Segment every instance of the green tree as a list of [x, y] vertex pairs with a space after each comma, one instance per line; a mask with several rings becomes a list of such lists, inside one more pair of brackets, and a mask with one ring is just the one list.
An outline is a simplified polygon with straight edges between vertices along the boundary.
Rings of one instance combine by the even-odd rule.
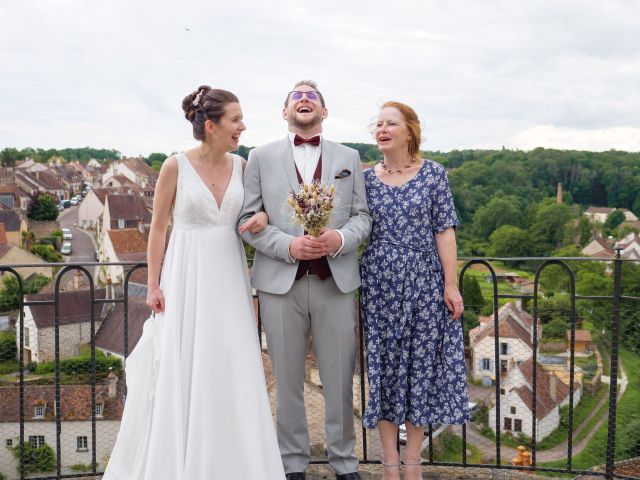
[[159, 163], [160, 165], [164, 162], [167, 157], [167, 155], [163, 153], [159, 153], [155, 152], [156, 153], [151, 153], [148, 158], [145, 159], [145, 161], [148, 165], [153, 166], [154, 163]]
[[0, 361], [6, 361], [15, 360], [17, 357], [17, 351], [16, 338], [15, 334], [7, 332], [0, 332]]
[[[54, 470], [56, 463], [54, 450], [46, 443], [38, 447], [36, 447], [27, 442], [23, 444], [23, 461], [25, 474], [31, 474], [41, 472], [49, 472]], [[12, 450], [14, 456], [18, 462], [16, 467], [19, 475], [20, 473], [20, 445], [15, 445]]]
[[15, 148], [11, 148], [7, 147], [0, 151], [0, 166], [14, 166], [16, 161], [21, 160], [25, 158], [23, 154]]
[[604, 224], [604, 228], [606, 231], [610, 231], [618, 227], [621, 223], [625, 221], [625, 216], [624, 212], [620, 209], [616, 209], [610, 214], [608, 216]]
[[515, 197], [502, 197], [494, 196], [488, 203], [477, 210], [474, 216], [473, 227], [474, 232], [483, 239], [487, 239], [497, 228], [503, 225], [510, 225], [522, 227], [524, 218], [520, 206]]
[[[7, 311], [17, 309], [19, 306], [19, 284], [17, 278], [13, 275], [4, 275], [2, 283], [2, 287], [0, 290], [0, 311]], [[23, 279], [24, 294], [32, 294], [37, 293], [51, 280], [42, 274], [38, 274], [26, 281]]]
[[497, 229], [491, 234], [490, 239], [489, 254], [498, 257], [512, 257], [531, 256], [534, 251], [534, 246], [529, 233], [521, 228], [509, 225], [503, 225]]
[[582, 215], [579, 220], [578, 224], [579, 236], [579, 245], [582, 247], [586, 246], [591, 238], [592, 232], [592, 226], [589, 220], [586, 216]]
[[40, 194], [34, 198], [28, 213], [28, 217], [37, 221], [53, 221], [57, 219], [59, 213], [54, 199], [49, 194]]
[[535, 220], [531, 226], [530, 230], [537, 245], [538, 254], [548, 254], [552, 251], [562, 246], [563, 237], [565, 224], [571, 219], [571, 211], [567, 205], [555, 203], [553, 200], [548, 199], [540, 203], [534, 216]]
[[475, 312], [476, 314], [480, 312], [485, 303], [477, 278], [469, 274], [466, 274], [463, 279], [463, 297], [465, 310], [470, 310]]

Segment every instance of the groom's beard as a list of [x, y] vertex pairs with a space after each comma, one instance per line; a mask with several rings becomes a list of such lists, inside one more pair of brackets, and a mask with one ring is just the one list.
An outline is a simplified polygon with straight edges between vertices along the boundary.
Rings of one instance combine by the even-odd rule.
[[323, 119], [322, 118], [321, 114], [312, 116], [314, 117], [305, 120], [299, 119], [296, 113], [291, 120], [291, 125], [302, 130], [310, 130], [314, 127], [321, 125]]

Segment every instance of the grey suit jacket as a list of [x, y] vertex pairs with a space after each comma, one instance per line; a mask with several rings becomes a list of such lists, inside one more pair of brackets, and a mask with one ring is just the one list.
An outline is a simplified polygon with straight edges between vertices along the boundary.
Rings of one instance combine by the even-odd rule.
[[[257, 249], [252, 272], [252, 286], [258, 290], [276, 294], [285, 294], [293, 285], [299, 262], [292, 262], [289, 256], [289, 245], [294, 237], [303, 235], [303, 228], [293, 221], [291, 208], [287, 202], [288, 194], [299, 189], [292, 149], [289, 138], [285, 138], [251, 150], [244, 176], [244, 202], [238, 225], [242, 224], [255, 213], [264, 209], [269, 218], [269, 226], [259, 234], [243, 233], [241, 238]], [[367, 207], [365, 185], [358, 152], [340, 144], [322, 139], [322, 184], [335, 184], [335, 201], [328, 228], [341, 230], [344, 236], [344, 244], [341, 253], [335, 258], [328, 257], [328, 262], [337, 287], [344, 293], [357, 289], [360, 285], [357, 250], [362, 241], [370, 234], [372, 221]], [[343, 169], [351, 170], [351, 175], [336, 180], [335, 175]]]

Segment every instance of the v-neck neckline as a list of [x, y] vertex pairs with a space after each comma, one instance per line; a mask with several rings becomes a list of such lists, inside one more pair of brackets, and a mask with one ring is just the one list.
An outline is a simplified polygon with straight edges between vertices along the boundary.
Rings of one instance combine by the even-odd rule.
[[206, 183], [202, 178], [195, 167], [192, 163], [188, 156], [184, 153], [182, 153], [193, 172], [196, 176], [204, 189], [209, 193], [213, 200], [213, 202], [217, 209], [217, 211], [221, 211], [225, 201], [227, 193], [230, 187], [232, 182], [235, 169], [235, 165], [236, 161], [232, 153], [231, 155], [232, 165], [230, 176], [221, 201], [219, 205], [218, 202], [214, 194], [208, 187]]

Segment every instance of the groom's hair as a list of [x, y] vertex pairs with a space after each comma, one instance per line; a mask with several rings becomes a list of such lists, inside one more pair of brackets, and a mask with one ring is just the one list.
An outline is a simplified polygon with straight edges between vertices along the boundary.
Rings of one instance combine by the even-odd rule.
[[[318, 90], [317, 83], [312, 80], [301, 80], [294, 85], [293, 90], [294, 90], [298, 87], [303, 85], [308, 86], [314, 89], [318, 95], [320, 99], [321, 104], [324, 109], [325, 103], [322, 93]], [[291, 91], [286, 96], [284, 103], [285, 109], [288, 105]]]

